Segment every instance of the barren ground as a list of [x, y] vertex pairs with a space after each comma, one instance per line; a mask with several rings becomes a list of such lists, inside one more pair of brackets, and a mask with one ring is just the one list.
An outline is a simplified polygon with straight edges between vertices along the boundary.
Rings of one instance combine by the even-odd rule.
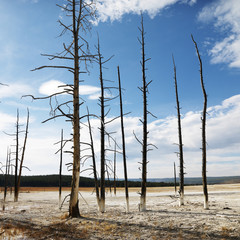
[[[125, 209], [124, 189], [118, 189], [115, 197], [113, 193], [108, 192], [106, 196], [106, 211], [103, 215], [97, 211], [97, 206], [95, 196], [92, 192], [92, 189], [81, 189], [80, 208], [82, 218], [78, 219], [71, 219], [67, 218], [68, 204], [66, 200], [61, 210], [59, 209], [57, 189], [50, 188], [40, 189], [22, 189], [17, 203], [13, 202], [13, 196], [8, 195], [5, 210], [6, 211], [2, 211], [3, 201], [3, 192], [0, 193], [0, 239], [150, 239], [212, 239], [240, 239], [240, 184], [228, 184], [224, 185], [213, 185], [209, 186], [209, 194], [210, 210], [203, 210], [203, 197], [201, 193], [201, 186], [185, 187], [185, 205], [181, 207], [178, 206], [178, 198], [174, 196], [174, 188], [148, 188], [147, 203], [147, 212], [138, 212], [139, 195], [136, 193], [140, 190], [136, 188], [130, 189], [130, 212], [126, 214]], [[62, 199], [70, 192], [67, 188], [63, 193]]]

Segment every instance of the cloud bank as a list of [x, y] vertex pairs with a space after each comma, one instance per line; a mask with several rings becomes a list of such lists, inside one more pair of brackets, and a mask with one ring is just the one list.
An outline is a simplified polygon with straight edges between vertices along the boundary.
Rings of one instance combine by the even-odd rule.
[[[208, 108], [207, 127], [207, 176], [239, 175], [240, 163], [240, 95], [235, 95], [225, 100], [220, 104]], [[175, 143], [178, 143], [177, 120], [176, 116], [170, 116], [163, 119], [156, 120], [148, 123], [149, 137], [149, 141], [159, 148], [149, 152], [148, 177], [150, 178], [173, 177], [173, 162], [178, 166], [178, 158], [176, 154], [178, 147]], [[29, 146], [26, 153], [26, 165], [32, 169], [31, 174], [49, 174], [57, 172], [59, 162], [58, 156], [53, 154], [58, 150], [58, 146], [52, 144], [59, 141], [60, 133], [60, 126], [50, 125], [39, 125], [30, 124]], [[201, 111], [191, 111], [182, 116], [182, 126], [184, 149], [184, 156], [186, 177], [201, 176]], [[124, 116], [127, 153], [128, 171], [129, 178], [140, 178], [142, 173], [138, 170], [141, 160], [141, 146], [136, 140], [133, 134], [133, 130], [138, 137], [142, 139], [142, 127], [138, 116]], [[5, 159], [6, 152], [3, 151], [13, 142], [12, 138], [3, 134], [3, 130], [8, 131], [9, 127], [13, 130], [16, 116], [5, 114], [0, 111], [0, 136], [1, 146], [3, 150], [0, 153], [0, 159]], [[96, 159], [99, 170], [100, 148], [100, 136], [99, 129], [100, 123], [99, 119], [92, 119], [91, 122], [94, 140], [94, 144], [96, 155]], [[107, 131], [112, 132], [116, 132], [113, 136], [121, 147], [120, 121], [115, 121], [107, 126]], [[119, 153], [117, 156], [117, 177], [123, 178], [123, 168], [122, 157]], [[81, 141], [85, 142], [89, 142], [89, 133], [87, 127], [83, 125], [81, 136]], [[65, 163], [72, 161], [71, 156], [65, 153], [64, 159]], [[91, 163], [91, 158], [81, 168], [82, 170], [88, 168]], [[107, 152], [107, 159], [113, 159], [113, 152]], [[70, 129], [63, 134], [68, 138], [71, 131]], [[109, 148], [114, 148], [114, 143]], [[87, 171], [84, 176], [89, 176]], [[65, 168], [64, 174], [68, 173]]]
[[[208, 163], [207, 168], [208, 172], [208, 176], [238, 175], [240, 151], [240, 94], [225, 100], [219, 105], [208, 108], [207, 129], [207, 159]], [[178, 158], [176, 154], [178, 147], [175, 143], [178, 143], [177, 120], [175, 116], [166, 117], [168, 118], [156, 120], [148, 124], [149, 136], [149, 142], [157, 146], [159, 148], [149, 152], [149, 159], [148, 171], [149, 177], [172, 177], [173, 161], [178, 164]], [[201, 176], [201, 169], [202, 161], [201, 154], [201, 111], [192, 111], [182, 116], [182, 125], [184, 149], [184, 158], [187, 177], [197, 176]], [[133, 130], [138, 137], [142, 139], [142, 126], [138, 117], [124, 117], [127, 152], [129, 168], [129, 173], [130, 177], [141, 177], [140, 173], [137, 169], [140, 167], [141, 155], [141, 146], [136, 140], [133, 134]], [[99, 120], [92, 120], [93, 131], [96, 145], [95, 149], [98, 156], [100, 151], [99, 136], [98, 126], [99, 128]], [[115, 137], [121, 146], [120, 121], [115, 121], [106, 129], [110, 132], [116, 131]], [[118, 177], [123, 177], [123, 173], [121, 155], [118, 155]], [[88, 138], [87, 128], [83, 135], [87, 142]], [[111, 151], [107, 156], [111, 160]]]
[[227, 63], [231, 67], [240, 68], [240, 1], [236, 0], [227, 0], [229, 1], [221, 0], [217, 0], [212, 3], [205, 6], [199, 14], [197, 19], [205, 23], [213, 22], [216, 30], [221, 32], [225, 36], [221, 40], [217, 41], [209, 52], [209, 54], [212, 58], [211, 62], [215, 64], [218, 63]]
[[153, 18], [154, 17], [162, 10], [176, 3], [180, 3], [192, 5], [198, 1], [196, 0], [147, 0], [149, 1], [141, 0], [101, 0], [96, 2], [96, 6], [98, 15], [98, 21], [101, 22], [105, 22], [109, 20], [112, 21], [116, 20], [120, 20], [124, 14], [128, 14], [130, 13], [135, 14], [139, 14], [142, 12], [146, 12], [149, 16]]

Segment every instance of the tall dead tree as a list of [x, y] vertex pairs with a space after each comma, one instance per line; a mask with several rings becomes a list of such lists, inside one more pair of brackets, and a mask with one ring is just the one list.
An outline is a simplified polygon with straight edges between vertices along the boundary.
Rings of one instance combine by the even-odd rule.
[[177, 191], [177, 187], [176, 174], [176, 170], [175, 161], [174, 164], [174, 182], [175, 196], [176, 196]]
[[121, 126], [122, 144], [123, 159], [124, 173], [125, 187], [126, 205], [126, 209], [128, 213], [129, 211], [129, 200], [128, 185], [127, 168], [126, 155], [125, 138], [124, 126], [123, 113], [122, 95], [121, 83], [120, 74], [120, 70], [118, 65], [117, 70], [118, 68], [118, 74], [119, 92], [120, 108]]
[[18, 197], [20, 188], [20, 184], [21, 180], [22, 170], [24, 166], [23, 165], [25, 154], [27, 139], [28, 135], [29, 121], [29, 109], [27, 109], [27, 119], [25, 133], [24, 141], [22, 151], [21, 157], [19, 170], [17, 182], [17, 188], [16, 197], [16, 201], [18, 201]]
[[[62, 94], [69, 94], [72, 98], [72, 100], [57, 105], [55, 109], [50, 108], [54, 116], [42, 122], [45, 122], [60, 117], [65, 117], [72, 122], [73, 130], [73, 136], [72, 140], [73, 146], [73, 151], [68, 151], [73, 154], [72, 173], [72, 177], [70, 198], [69, 205], [69, 216], [75, 218], [80, 217], [78, 194], [79, 190], [80, 164], [80, 121], [83, 116], [80, 117], [80, 105], [83, 103], [80, 101], [79, 90], [79, 83], [83, 80], [80, 80], [80, 74], [86, 73], [86, 68], [87, 62], [91, 61], [94, 56], [90, 54], [88, 42], [81, 33], [86, 33], [91, 30], [91, 21], [95, 16], [95, 12], [93, 6], [93, 1], [78, 0], [67, 0], [62, 6], [57, 4], [66, 14], [70, 18], [72, 23], [68, 25], [63, 23], [61, 20], [58, 20], [59, 24], [64, 28], [60, 36], [66, 33], [70, 33], [71, 37], [71, 42], [68, 44], [63, 43], [63, 52], [54, 55], [44, 54], [41, 55], [49, 57], [49, 60], [62, 60], [66, 63], [62, 65], [47, 65], [39, 67], [32, 71], [39, 70], [46, 68], [65, 69], [73, 74], [73, 84], [66, 84], [58, 87], [62, 90], [46, 97], [37, 98], [29, 94], [34, 100], [39, 99], [50, 99], [50, 105], [52, 98]], [[72, 104], [72, 112], [68, 110], [71, 108], [68, 104]], [[72, 65], [69, 65], [69, 61], [71, 61]], [[81, 65], [83, 63], [83, 68]]]
[[60, 154], [59, 169], [59, 206], [61, 205], [61, 201], [62, 189], [62, 170], [63, 154], [63, 139], [64, 141], [63, 136], [63, 128], [61, 131], [61, 135], [60, 150]]
[[15, 155], [15, 170], [14, 191], [14, 201], [17, 202], [18, 200], [18, 166], [19, 156], [18, 158], [19, 150], [19, 112], [17, 109], [17, 113], [16, 128], [16, 138]]
[[203, 77], [203, 72], [201, 56], [200, 55], [197, 44], [193, 37], [193, 35], [191, 35], [192, 40], [195, 46], [199, 62], [200, 70], [200, 78], [201, 86], [203, 94], [204, 99], [202, 116], [201, 121], [202, 119], [202, 181], [203, 185], [204, 203], [204, 209], [209, 209], [208, 198], [207, 180], [206, 171], [206, 166], [207, 162], [206, 155], [206, 124], [207, 104], [207, 96], [204, 84]]
[[89, 115], [90, 116], [88, 108], [87, 109], [88, 114], [87, 116], [88, 122], [88, 126], [90, 139], [90, 143], [92, 158], [93, 166], [92, 164], [94, 179], [95, 183], [95, 187], [97, 202], [99, 210], [100, 210], [100, 204], [99, 187], [98, 178], [97, 174], [96, 161], [95, 156], [94, 143], [92, 133], [92, 131], [90, 119]]
[[106, 166], [105, 159], [105, 112], [104, 89], [103, 75], [102, 68], [102, 58], [103, 58], [100, 51], [100, 44], [98, 39], [98, 48], [97, 46], [98, 54], [99, 74], [100, 85], [101, 89], [101, 95], [99, 101], [100, 99], [101, 114], [100, 119], [101, 117], [100, 136], [101, 145], [100, 162], [100, 169], [101, 167], [100, 174], [100, 211], [103, 212], [105, 211], [105, 171], [106, 173], [105, 164]]
[[178, 125], [178, 136], [179, 140], [178, 144], [179, 148], [179, 154], [178, 152], [180, 165], [179, 172], [179, 181], [180, 179], [179, 186], [179, 196], [180, 194], [179, 202], [179, 206], [185, 205], [184, 204], [184, 168], [183, 149], [182, 135], [181, 120], [180, 105], [178, 95], [177, 76], [176, 73], [176, 67], [174, 59], [174, 57], [173, 56], [174, 73], [175, 91], [177, 107]]
[[[113, 118], [107, 121], [106, 120], [107, 115], [110, 111], [109, 104], [106, 104], [110, 101], [117, 98], [119, 96], [111, 97], [112, 96], [108, 97], [106, 95], [106, 91], [110, 92], [110, 96], [112, 94], [112, 90], [117, 88], [115, 87], [105, 86], [105, 81], [111, 82], [113, 82], [109, 80], [105, 80], [103, 77], [103, 65], [109, 61], [114, 56], [112, 56], [106, 60], [104, 60], [104, 58], [101, 52], [99, 39], [98, 38], [97, 53], [97, 57], [95, 61], [96, 61], [99, 67], [99, 77], [101, 92], [99, 99], [99, 105], [101, 110], [100, 119], [100, 143], [101, 141], [100, 159], [100, 205], [99, 203], [100, 208], [100, 212], [105, 212], [105, 173], [109, 174], [109, 166], [107, 165], [106, 158], [106, 152], [109, 151], [115, 151], [109, 148], [106, 148], [105, 144], [106, 138], [106, 136], [110, 143], [110, 138], [114, 143], [115, 141], [111, 136], [112, 133], [107, 132], [106, 129], [106, 125], [112, 122], [118, 118], [120, 117], [117, 117]], [[107, 112], [104, 108], [108, 108]], [[111, 187], [110, 185], [110, 189], [111, 191]]]
[[115, 146], [114, 150], [115, 148], [114, 155], [114, 174], [113, 172], [114, 176], [114, 184], [113, 182], [114, 188], [114, 194], [116, 197], [116, 191], [117, 193], [116, 186], [116, 144], [115, 142]]
[[156, 147], [156, 146], [152, 144], [148, 144], [148, 136], [149, 132], [147, 128], [148, 118], [148, 114], [153, 115], [151, 116], [155, 117], [148, 109], [147, 94], [148, 96], [148, 87], [152, 81], [147, 82], [146, 77], [146, 62], [150, 60], [150, 58], [146, 58], [145, 51], [145, 34], [143, 20], [143, 16], [141, 13], [141, 27], [138, 28], [140, 32], [141, 36], [141, 39], [137, 38], [141, 46], [142, 58], [140, 62], [142, 70], [142, 87], [138, 87], [142, 93], [143, 99], [143, 118], [144, 119], [140, 120], [143, 126], [143, 132], [142, 141], [138, 140], [137, 138], [138, 142], [142, 145], [142, 161], [141, 165], [142, 173], [142, 178], [140, 198], [140, 203], [139, 207], [140, 211], [145, 211], [146, 209], [146, 195], [147, 187], [146, 189], [147, 181], [147, 155], [148, 151], [153, 150], [148, 148], [150, 145]]

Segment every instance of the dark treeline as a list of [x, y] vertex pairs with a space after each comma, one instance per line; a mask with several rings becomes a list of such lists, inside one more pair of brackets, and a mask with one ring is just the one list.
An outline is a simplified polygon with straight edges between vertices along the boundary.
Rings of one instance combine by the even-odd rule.
[[[24, 187], [58, 187], [59, 185], [59, 176], [57, 175], [40, 175], [38, 176], [22, 176], [21, 181], [21, 186]], [[80, 178], [79, 187], [95, 187], [95, 182], [93, 178], [81, 177]], [[169, 186], [173, 186], [174, 184], [170, 182], [171, 183], [161, 182], [147, 182], [147, 187], [156, 187]], [[62, 175], [62, 187], [70, 187], [71, 185], [71, 176], [66, 175]], [[128, 186], [131, 187], [141, 187], [141, 182], [140, 180], [138, 181], [129, 181]], [[118, 180], [120, 181], [116, 181], [116, 187], [124, 187], [124, 180]], [[12, 186], [14, 182], [14, 176], [9, 176], [8, 185], [8, 186]], [[0, 175], [0, 187], [4, 187], [4, 175]], [[108, 187], [113, 186], [114, 182], [110, 180], [111, 181], [106, 181], [105, 185]]]
[[[39, 175], [37, 176], [22, 176], [21, 181], [21, 187], [59, 187], [59, 175]], [[236, 183], [240, 183], [240, 176], [232, 176], [226, 177], [208, 177], [208, 184], [221, 184]], [[147, 187], [155, 187], [174, 186], [174, 179], [168, 178], [170, 179], [161, 179], [156, 181], [156, 179], [150, 179], [147, 183]], [[95, 183], [93, 178], [80, 177], [80, 182], [79, 187], [95, 187]], [[197, 178], [186, 178], [186, 185], [201, 185], [201, 177]], [[71, 187], [71, 176], [67, 175], [62, 175], [62, 187]], [[129, 187], [141, 187], [141, 181], [135, 179], [129, 182]], [[9, 176], [8, 186], [14, 186], [14, 176]], [[116, 187], [124, 187], [124, 180], [117, 180], [116, 183]], [[0, 174], [0, 187], [4, 187], [4, 175]], [[106, 182], [106, 187], [113, 186], [115, 181], [111, 180]], [[177, 178], [177, 184], [179, 187], [179, 178]]]

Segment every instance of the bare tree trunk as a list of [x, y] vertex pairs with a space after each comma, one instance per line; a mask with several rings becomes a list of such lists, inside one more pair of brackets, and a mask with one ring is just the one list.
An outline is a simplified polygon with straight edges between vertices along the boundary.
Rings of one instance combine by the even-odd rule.
[[15, 156], [16, 154], [15, 165], [15, 176], [14, 193], [14, 202], [17, 202], [18, 198], [18, 162], [19, 158], [18, 160], [19, 146], [19, 112], [17, 109], [17, 113], [16, 130], [16, 148], [15, 152], [16, 150]]
[[118, 74], [119, 90], [120, 108], [121, 126], [122, 140], [123, 158], [124, 171], [125, 187], [126, 205], [126, 211], [129, 212], [129, 201], [128, 184], [127, 169], [126, 156], [125, 139], [124, 125], [123, 116], [122, 96], [121, 85], [120, 74], [120, 70], [118, 65]]
[[61, 131], [61, 136], [60, 155], [59, 171], [59, 206], [61, 206], [61, 202], [62, 186], [62, 168], [63, 152], [63, 128]]
[[[73, 13], [72, 19], [74, 46], [74, 78], [73, 101], [73, 152], [74, 150], [73, 157], [73, 166], [72, 175], [71, 192], [69, 206], [69, 216], [74, 218], [80, 217], [80, 213], [78, 203], [79, 202], [78, 197], [79, 186], [80, 168], [80, 121], [79, 116], [80, 112], [79, 105], [80, 105], [79, 98], [79, 46], [78, 42], [79, 38], [79, 29], [76, 23], [76, 8], [75, 10], [76, 4], [74, 0], [72, 2], [72, 15]], [[80, 0], [79, 7], [79, 14], [81, 17], [82, 9], [82, 0]]]
[[20, 188], [21, 177], [22, 173], [23, 163], [25, 154], [27, 139], [28, 135], [29, 119], [29, 111], [27, 108], [27, 119], [26, 126], [25, 135], [24, 142], [23, 146], [21, 159], [20, 164], [18, 178], [17, 186], [17, 190], [16, 201], [18, 201], [19, 192]]
[[87, 115], [88, 120], [88, 125], [90, 138], [90, 142], [92, 155], [93, 167], [93, 171], [95, 183], [95, 187], [97, 202], [99, 210], [100, 210], [100, 205], [99, 188], [98, 179], [97, 175], [96, 164], [95, 155], [93, 139], [91, 128], [90, 118], [89, 117], [89, 112], [87, 108], [88, 116]]
[[175, 197], [177, 194], [177, 188], [176, 175], [176, 170], [175, 161], [174, 164], [174, 183], [175, 193]]
[[175, 91], [177, 107], [178, 123], [178, 128], [179, 146], [179, 159], [180, 163], [179, 180], [180, 180], [179, 185], [179, 192], [180, 196], [179, 201], [179, 206], [185, 205], [184, 204], [184, 169], [183, 150], [182, 135], [181, 120], [180, 105], [178, 95], [177, 79], [176, 74], [176, 68], [174, 58], [173, 56], [174, 73]]
[[100, 162], [101, 168], [100, 191], [100, 210], [102, 213], [105, 212], [105, 173], [106, 169], [105, 156], [105, 119], [104, 92], [103, 76], [102, 71], [102, 56], [100, 50], [100, 44], [98, 39], [98, 50], [99, 70], [99, 77], [101, 89], [100, 105], [101, 109], [101, 125], [100, 129], [101, 153]]
[[202, 180], [203, 184], [204, 202], [204, 209], [209, 209], [208, 196], [207, 184], [206, 169], [206, 161], [207, 163], [206, 156], [206, 122], [207, 104], [207, 95], [206, 93], [204, 84], [203, 79], [202, 62], [200, 54], [198, 48], [197, 44], [192, 35], [191, 35], [193, 43], [194, 43], [198, 57], [200, 68], [200, 74], [201, 86], [204, 98], [203, 110], [202, 117]]
[[141, 189], [140, 206], [140, 210], [145, 212], [146, 208], [146, 192], [147, 172], [147, 137], [148, 133], [147, 126], [147, 90], [146, 75], [145, 73], [146, 69], [145, 64], [147, 60], [145, 58], [145, 39], [144, 34], [145, 36], [143, 21], [143, 15], [141, 15], [141, 30], [139, 27], [141, 34], [141, 39], [140, 41], [142, 53], [142, 58], [141, 62], [142, 70], [142, 82], [143, 84], [141, 90], [143, 94], [143, 122], [142, 120], [143, 128], [142, 151], [142, 184]]

